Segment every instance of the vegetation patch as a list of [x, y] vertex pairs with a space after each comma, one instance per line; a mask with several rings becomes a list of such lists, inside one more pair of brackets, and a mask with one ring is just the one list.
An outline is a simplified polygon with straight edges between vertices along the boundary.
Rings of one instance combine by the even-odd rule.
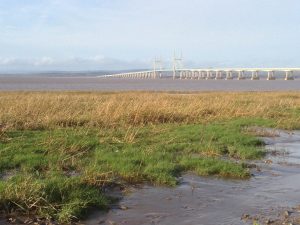
[[190, 171], [205, 176], [211, 175], [234, 178], [249, 178], [249, 170], [236, 160], [252, 159], [261, 157], [264, 153], [261, 147], [262, 143], [254, 137], [248, 135], [241, 132], [240, 124], [236, 122], [233, 123], [202, 125], [176, 125], [172, 124], [140, 127], [134, 128], [104, 129], [100, 131], [96, 129], [86, 130], [82, 128], [73, 129], [69, 128], [53, 129], [55, 130], [11, 131], [7, 132], [10, 141], [1, 142], [0, 161], [0, 172], [15, 171], [10, 178], [0, 180], [0, 207], [8, 213], [14, 211], [25, 213], [33, 213], [48, 218], [54, 218], [61, 222], [68, 222], [73, 219], [81, 218], [89, 207], [107, 208], [110, 200], [102, 194], [102, 189], [110, 185], [139, 183], [146, 182], [156, 185], [176, 186], [178, 176], [184, 172]]
[[[112, 200], [104, 194], [103, 190], [115, 185], [128, 185], [138, 183], [172, 186], [178, 184], [178, 177], [185, 172], [191, 172], [203, 176], [215, 176], [236, 179], [247, 179], [251, 174], [243, 161], [247, 160], [258, 159], [264, 156], [263, 144], [256, 136], [261, 134], [270, 135], [252, 127], [270, 127], [293, 128], [300, 127], [300, 121], [297, 116], [300, 103], [297, 93], [281, 94], [288, 101], [280, 102], [270, 93], [259, 95], [255, 93], [241, 93], [237, 94], [209, 93], [184, 95], [173, 93], [63, 93], [24, 93], [12, 92], [0, 94], [0, 210], [7, 213], [33, 214], [65, 223], [82, 218], [91, 207], [106, 209]], [[279, 93], [275, 97], [280, 97]]]

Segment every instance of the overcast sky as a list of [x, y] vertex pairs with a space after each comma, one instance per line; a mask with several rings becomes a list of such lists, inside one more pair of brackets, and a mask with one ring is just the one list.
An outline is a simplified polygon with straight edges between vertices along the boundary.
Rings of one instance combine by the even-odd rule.
[[300, 66], [300, 0], [294, 0], [125, 0], [0, 0], [0, 70], [78, 70], [146, 68], [151, 66], [151, 62], [154, 57], [162, 57], [167, 67], [175, 49], [178, 53], [182, 51], [185, 65], [194, 67], [229, 66]]

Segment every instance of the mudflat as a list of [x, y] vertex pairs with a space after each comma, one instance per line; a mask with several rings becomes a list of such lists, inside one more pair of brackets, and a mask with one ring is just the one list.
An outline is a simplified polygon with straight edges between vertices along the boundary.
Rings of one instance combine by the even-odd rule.
[[282, 131], [277, 131], [278, 136], [262, 138], [266, 144], [266, 148], [270, 154], [262, 161], [256, 161], [256, 166], [252, 169], [253, 177], [248, 180], [240, 180], [224, 179], [208, 177], [201, 177], [190, 174], [185, 174], [181, 179], [181, 184], [175, 188], [145, 186], [141, 188], [132, 189], [132, 193], [126, 196], [120, 203], [121, 207], [116, 207], [106, 214], [102, 214], [95, 211], [85, 223], [92, 225], [104, 220], [106, 223], [127, 224], [135, 225], [158, 224], [165, 225], [169, 224], [210, 225], [220, 224], [227, 225], [236, 224], [234, 225], [252, 224], [256, 221], [260, 224], [265, 224], [265, 221], [269, 221], [269, 224], [293, 224], [295, 218], [291, 217], [298, 213], [293, 212], [291, 208], [298, 204], [300, 181], [299, 169], [300, 165], [300, 132], [296, 132], [290, 133]]

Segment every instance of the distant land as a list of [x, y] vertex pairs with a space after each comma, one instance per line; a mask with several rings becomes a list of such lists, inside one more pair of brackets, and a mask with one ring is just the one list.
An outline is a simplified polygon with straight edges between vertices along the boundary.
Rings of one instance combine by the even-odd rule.
[[27, 72], [21, 71], [0, 71], [0, 75], [1, 77], [12, 76], [31, 76], [29, 77], [36, 76], [55, 77], [89, 77], [105, 75], [120, 73], [132, 72], [148, 70], [149, 69], [136, 69], [132, 70], [96, 70], [76, 71], [25, 71]]

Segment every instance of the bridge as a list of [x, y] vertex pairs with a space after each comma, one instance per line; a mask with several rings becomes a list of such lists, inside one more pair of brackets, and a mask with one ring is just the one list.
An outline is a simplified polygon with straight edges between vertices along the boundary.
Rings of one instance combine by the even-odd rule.
[[132, 72], [123, 73], [100, 76], [106, 78], [120, 78], [143, 79], [159, 79], [163, 78], [182, 79], [194, 79], [201, 80], [217, 79], [215, 80], [222, 79], [231, 80], [235, 79], [240, 80], [248, 79], [255, 80], [260, 80], [262, 74], [266, 74], [266, 80], [275, 80], [278, 73], [284, 80], [294, 80], [294, 72], [299, 72], [300, 68], [203, 68], [193, 69], [183, 68], [182, 60], [183, 62], [182, 52], [180, 57], [176, 57], [176, 55], [174, 52], [173, 61], [173, 66], [171, 70], [162, 69], [162, 60], [155, 59], [152, 70]]
[[132, 72], [123, 73], [100, 76], [106, 78], [120, 78], [143, 79], [159, 79], [163, 78], [182, 79], [194, 79], [199, 80], [220, 79], [231, 80], [235, 79], [239, 80], [243, 80], [248, 78], [252, 80], [258, 80], [261, 78], [261, 74], [266, 74], [266, 80], [276, 80], [276, 73], [280, 73], [280, 77], [286, 80], [294, 80], [294, 72], [299, 72], [300, 68], [212, 68], [190, 69], [179, 69], [173, 68], [173, 70], [165, 70], [161, 69], [157, 70], [154, 68], [153, 70]]

